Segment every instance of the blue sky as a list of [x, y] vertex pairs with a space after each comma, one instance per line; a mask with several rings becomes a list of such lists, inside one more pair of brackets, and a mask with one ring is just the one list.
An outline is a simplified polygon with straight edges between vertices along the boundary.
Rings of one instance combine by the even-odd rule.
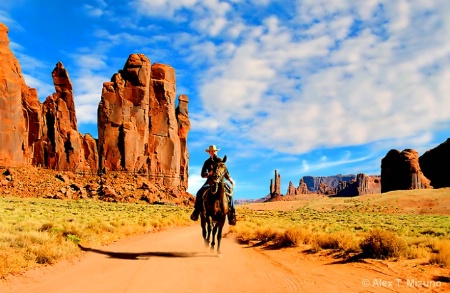
[[219, 155], [227, 155], [229, 171], [236, 182], [235, 198], [260, 198], [268, 194], [270, 181], [276, 168], [282, 177], [282, 193], [286, 192], [290, 180], [297, 186], [302, 175], [325, 176], [340, 174], [380, 174], [381, 160], [390, 149], [414, 148], [421, 154], [445, 141], [450, 134], [450, 0], [383, 1], [373, 0], [356, 1], [344, 0], [258, 0], [132, 0], [128, 1], [110, 0], [47, 1], [16, 0], [0, 2], [0, 21], [9, 27], [10, 47], [20, 62], [27, 84], [37, 89], [41, 102], [54, 91], [50, 73], [59, 60], [68, 71], [73, 84], [79, 130], [97, 137], [96, 118], [103, 83], [122, 67], [130, 53], [144, 53], [152, 62], [170, 65], [176, 69], [177, 93], [189, 96], [189, 114], [191, 125], [188, 141], [190, 156], [189, 191], [194, 194], [203, 182], [199, 175], [202, 163], [207, 157], [205, 150], [211, 143], [221, 148]]

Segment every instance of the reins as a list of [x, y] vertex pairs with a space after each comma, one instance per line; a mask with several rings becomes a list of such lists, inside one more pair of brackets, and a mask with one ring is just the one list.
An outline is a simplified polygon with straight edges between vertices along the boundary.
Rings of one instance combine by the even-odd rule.
[[[211, 193], [214, 194], [216, 194], [218, 190], [220, 182], [221, 183], [223, 183], [223, 179], [224, 179], [223, 177], [225, 173], [225, 170], [223, 170], [220, 174], [219, 172], [218, 178], [219, 178], [221, 179], [217, 182], [214, 182], [214, 185], [212, 189], [211, 188]], [[216, 170], [218, 169], [217, 167]]]

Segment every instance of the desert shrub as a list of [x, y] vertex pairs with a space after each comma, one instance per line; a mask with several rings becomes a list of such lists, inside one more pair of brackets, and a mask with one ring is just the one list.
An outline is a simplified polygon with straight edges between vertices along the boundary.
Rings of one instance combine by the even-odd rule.
[[364, 256], [377, 259], [382, 259], [399, 257], [405, 254], [406, 248], [406, 243], [399, 237], [392, 232], [385, 230], [376, 229], [371, 231], [367, 237], [361, 242], [360, 247]]
[[435, 249], [438, 252], [433, 256], [431, 257], [430, 262], [433, 263], [441, 265], [446, 267], [450, 267], [450, 240], [443, 240], [436, 242]]
[[360, 242], [359, 240], [353, 232], [347, 231], [343, 230], [345, 231], [339, 231], [335, 233], [334, 232], [334, 237], [338, 243], [338, 249], [346, 253], [353, 253], [360, 252]]
[[277, 243], [281, 246], [285, 247], [288, 246], [292, 246], [297, 247], [302, 245], [303, 244], [307, 244], [309, 243], [312, 236], [312, 232], [310, 230], [300, 227], [292, 227], [279, 234], [279, 238], [277, 239]]
[[278, 229], [270, 226], [265, 226], [267, 227], [258, 227], [255, 232], [255, 238], [260, 241], [262, 242], [266, 242], [271, 241], [277, 239], [279, 239], [282, 233], [283, 232]]
[[316, 233], [313, 237], [311, 243], [311, 247], [312, 251], [317, 252], [321, 250], [322, 249], [338, 249], [339, 247], [339, 242], [335, 234], [321, 233]]

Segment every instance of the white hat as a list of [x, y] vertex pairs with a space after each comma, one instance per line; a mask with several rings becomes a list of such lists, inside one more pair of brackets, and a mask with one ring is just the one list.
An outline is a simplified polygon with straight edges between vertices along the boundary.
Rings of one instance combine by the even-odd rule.
[[221, 150], [215, 147], [217, 146], [213, 145], [210, 145], [208, 149], [204, 150], [207, 152], [214, 151], [218, 151]]

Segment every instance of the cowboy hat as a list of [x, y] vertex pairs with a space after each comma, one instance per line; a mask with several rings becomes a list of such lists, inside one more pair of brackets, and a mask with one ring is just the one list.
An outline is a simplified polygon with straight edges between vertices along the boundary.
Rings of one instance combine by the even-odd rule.
[[214, 151], [218, 151], [221, 150], [215, 147], [217, 146], [213, 145], [210, 145], [208, 149], [204, 150], [207, 152]]

